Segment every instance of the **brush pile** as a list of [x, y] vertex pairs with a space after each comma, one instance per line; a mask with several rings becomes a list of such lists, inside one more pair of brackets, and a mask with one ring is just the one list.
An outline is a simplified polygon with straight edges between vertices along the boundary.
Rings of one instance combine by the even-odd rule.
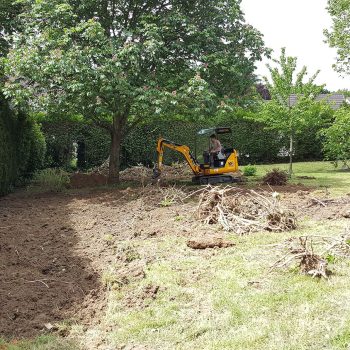
[[314, 253], [313, 242], [312, 238], [306, 236], [301, 237], [289, 239], [286, 243], [287, 253], [281, 258], [271, 267], [270, 271], [276, 268], [289, 267], [293, 262], [297, 262], [301, 273], [315, 277], [322, 277], [327, 278], [328, 273], [327, 268], [327, 260], [320, 255]]
[[284, 171], [277, 169], [273, 169], [273, 170], [269, 172], [264, 176], [262, 180], [263, 184], [273, 186], [282, 186], [287, 184], [288, 178], [288, 174]]
[[[123, 181], [135, 181], [143, 183], [147, 180], [151, 179], [153, 172], [152, 168], [147, 167], [139, 163], [138, 165], [127, 168], [120, 172], [120, 179]], [[171, 179], [177, 179], [188, 178], [193, 173], [187, 163], [183, 162], [181, 163], [173, 163], [171, 166], [167, 165], [163, 165], [161, 174], [162, 178]], [[104, 163], [97, 167], [93, 168], [90, 172], [96, 174], [100, 174], [108, 177], [109, 167], [109, 157]]]
[[264, 230], [279, 232], [292, 230], [296, 228], [296, 221], [294, 213], [281, 207], [278, 193], [266, 194], [263, 195], [251, 190], [247, 193], [233, 187], [229, 187], [223, 188], [207, 186], [201, 194], [197, 211], [197, 215], [198, 219], [207, 224], [219, 224], [224, 230], [234, 232], [241, 235]]
[[[282, 243], [283, 252], [288, 251], [282, 257], [274, 263], [270, 270], [271, 271], [276, 268], [290, 267], [292, 263], [297, 262], [299, 268], [301, 273], [315, 277], [322, 277], [327, 278], [330, 272], [327, 268], [328, 262], [334, 262], [336, 258], [350, 258], [350, 238], [349, 229], [347, 229], [346, 233], [337, 237], [315, 236], [309, 236], [293, 237]], [[316, 249], [318, 253], [314, 253]]]

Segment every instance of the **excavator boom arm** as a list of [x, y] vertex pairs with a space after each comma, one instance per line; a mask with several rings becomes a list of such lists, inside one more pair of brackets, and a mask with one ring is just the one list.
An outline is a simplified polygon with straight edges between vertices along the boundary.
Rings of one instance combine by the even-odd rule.
[[193, 155], [191, 154], [190, 149], [188, 146], [175, 143], [175, 142], [161, 138], [158, 140], [157, 149], [158, 156], [157, 163], [157, 173], [158, 177], [160, 175], [163, 162], [164, 149], [167, 148], [179, 152], [183, 155], [194, 174], [197, 175], [199, 172], [199, 165], [197, 161]]

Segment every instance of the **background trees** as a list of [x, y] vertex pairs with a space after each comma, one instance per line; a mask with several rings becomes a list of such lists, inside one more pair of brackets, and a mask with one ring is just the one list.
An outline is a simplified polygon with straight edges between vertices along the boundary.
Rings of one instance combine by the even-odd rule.
[[336, 166], [340, 161], [349, 169], [350, 151], [350, 112], [349, 108], [343, 108], [338, 110], [335, 114], [335, 119], [331, 126], [327, 129], [323, 133], [326, 139], [324, 145], [324, 149], [329, 159], [334, 160]]
[[271, 96], [271, 100], [262, 105], [261, 113], [256, 114], [256, 118], [264, 123], [268, 128], [278, 131], [281, 137], [287, 136], [289, 140], [289, 157], [290, 161], [289, 174], [292, 175], [292, 163], [294, 148], [294, 140], [296, 135], [302, 133], [308, 127], [320, 123], [322, 115], [326, 114], [327, 107], [319, 102], [315, 102], [315, 99], [322, 90], [323, 86], [316, 86], [314, 81], [317, 76], [318, 71], [306, 81], [307, 73], [307, 69], [305, 66], [297, 73], [297, 57], [286, 56], [285, 50], [283, 47], [279, 60], [274, 60], [278, 67], [267, 66], [271, 74], [270, 81], [267, 77], [263, 78]]
[[260, 33], [245, 22], [237, 0], [222, 1], [198, 0], [189, 2], [184, 0], [132, 1], [111, 0], [107, 1], [89, 0], [82, 2], [74, 0], [44, 0], [32, 2], [23, 20], [24, 32], [16, 34], [13, 48], [9, 54], [6, 72], [8, 79], [7, 94], [22, 102], [26, 101], [30, 108], [60, 115], [81, 114], [85, 119], [107, 130], [111, 138], [109, 178], [117, 182], [120, 164], [119, 158], [121, 142], [132, 128], [160, 110], [163, 98], [173, 91], [178, 90], [199, 72], [215, 95], [221, 97], [225, 95], [230, 102], [235, 103], [246, 93], [254, 81], [254, 63], [267, 53]]
[[331, 30], [325, 30], [325, 34], [327, 38], [327, 40], [331, 47], [337, 48], [337, 53], [338, 55], [336, 64], [334, 65], [337, 71], [341, 73], [350, 73], [350, 38], [349, 34], [350, 28], [350, 0], [328, 0], [328, 9], [329, 13], [332, 17], [333, 25]]

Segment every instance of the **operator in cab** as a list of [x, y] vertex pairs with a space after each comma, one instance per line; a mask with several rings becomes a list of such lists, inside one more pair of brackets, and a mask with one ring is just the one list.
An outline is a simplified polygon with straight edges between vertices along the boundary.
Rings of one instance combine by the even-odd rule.
[[215, 134], [212, 134], [210, 137], [210, 151], [209, 149], [210, 155], [210, 165], [213, 166], [214, 164], [214, 156], [219, 156], [217, 155], [221, 154], [222, 148], [222, 146], [220, 142]]

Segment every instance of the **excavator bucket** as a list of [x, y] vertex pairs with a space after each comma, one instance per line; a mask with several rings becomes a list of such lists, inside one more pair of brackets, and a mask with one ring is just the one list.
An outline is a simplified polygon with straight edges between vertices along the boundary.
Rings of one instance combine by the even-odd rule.
[[160, 178], [161, 172], [158, 167], [154, 167], [153, 170], [152, 180], [153, 179], [157, 179], [159, 176]]

